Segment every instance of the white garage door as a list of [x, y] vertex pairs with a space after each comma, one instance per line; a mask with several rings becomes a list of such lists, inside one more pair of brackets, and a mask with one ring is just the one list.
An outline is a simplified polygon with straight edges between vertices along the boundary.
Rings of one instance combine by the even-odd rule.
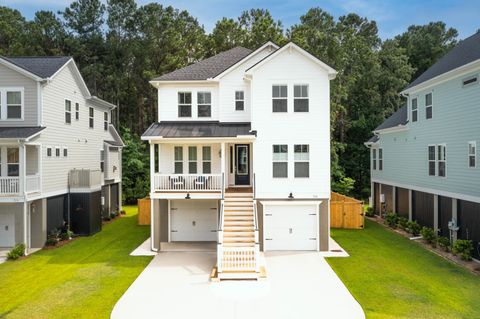
[[217, 241], [217, 236], [216, 230], [217, 228], [217, 209], [218, 205], [216, 201], [175, 200], [170, 202], [170, 219], [171, 217], [170, 228], [171, 233], [170, 240], [173, 241]]
[[264, 240], [265, 245], [264, 250], [317, 250], [318, 226], [318, 205], [287, 205], [283, 206], [273, 205], [264, 206]]
[[15, 221], [14, 214], [12, 213], [0, 213], [0, 247], [13, 247], [15, 244]]

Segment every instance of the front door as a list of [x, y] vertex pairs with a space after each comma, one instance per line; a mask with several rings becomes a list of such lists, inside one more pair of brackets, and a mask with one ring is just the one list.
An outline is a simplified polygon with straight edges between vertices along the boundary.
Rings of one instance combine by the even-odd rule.
[[249, 144], [236, 144], [235, 147], [235, 185], [250, 185], [250, 174], [249, 151]]

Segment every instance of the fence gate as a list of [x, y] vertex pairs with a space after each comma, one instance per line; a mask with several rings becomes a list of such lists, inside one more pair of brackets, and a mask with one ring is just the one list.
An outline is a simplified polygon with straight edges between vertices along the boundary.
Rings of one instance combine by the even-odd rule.
[[363, 202], [340, 194], [332, 192], [330, 202], [330, 224], [331, 228], [364, 229], [364, 221]]

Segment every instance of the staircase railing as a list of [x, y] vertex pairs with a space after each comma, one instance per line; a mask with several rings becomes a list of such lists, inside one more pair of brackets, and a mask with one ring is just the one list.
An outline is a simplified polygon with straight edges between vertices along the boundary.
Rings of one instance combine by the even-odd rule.
[[255, 243], [254, 257], [255, 259], [255, 272], [259, 272], [260, 270], [259, 264], [260, 252], [259, 233], [257, 217], [257, 202], [255, 198], [253, 201], [254, 225]]
[[218, 229], [217, 234], [218, 238], [217, 249], [217, 270], [220, 274], [223, 270], [223, 249], [224, 231], [223, 233], [224, 227], [224, 200], [222, 199], [221, 201], [220, 212]]

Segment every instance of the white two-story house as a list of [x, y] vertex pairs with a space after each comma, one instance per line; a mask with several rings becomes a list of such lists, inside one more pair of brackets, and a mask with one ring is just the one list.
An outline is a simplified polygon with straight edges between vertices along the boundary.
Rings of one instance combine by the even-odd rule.
[[53, 230], [68, 227], [78, 234], [90, 234], [101, 230], [102, 213], [120, 209], [121, 187], [121, 151], [123, 144], [117, 132], [111, 123], [111, 112], [116, 106], [91, 95], [81, 76], [73, 59], [69, 57], [0, 57], [0, 247], [11, 247], [18, 243], [24, 243], [28, 249], [44, 247], [48, 232]]
[[151, 237], [152, 249], [157, 252], [165, 242], [200, 241], [217, 242], [217, 262], [219, 277], [240, 276], [255, 277], [259, 270], [258, 256], [260, 251], [281, 250], [328, 250], [329, 232], [330, 165], [330, 107], [329, 98], [330, 82], [336, 75], [335, 70], [293, 43], [281, 47], [269, 42], [254, 51], [238, 47], [152, 80], [151, 84], [158, 89], [158, 118], [141, 137], [150, 143], [152, 219]]

